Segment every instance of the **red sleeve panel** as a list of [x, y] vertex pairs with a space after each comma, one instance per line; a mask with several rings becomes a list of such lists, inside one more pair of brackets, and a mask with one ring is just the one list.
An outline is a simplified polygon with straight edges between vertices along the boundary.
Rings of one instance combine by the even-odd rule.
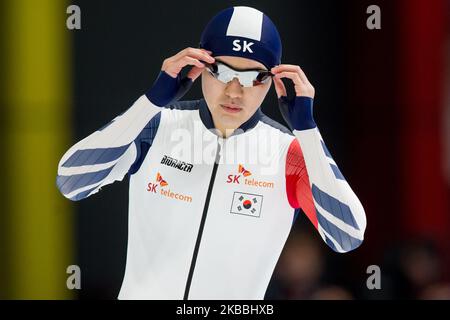
[[318, 224], [310, 183], [302, 150], [297, 139], [293, 139], [288, 150], [286, 161], [286, 187], [288, 200], [290, 204], [294, 209], [301, 208], [315, 227], [317, 230]]

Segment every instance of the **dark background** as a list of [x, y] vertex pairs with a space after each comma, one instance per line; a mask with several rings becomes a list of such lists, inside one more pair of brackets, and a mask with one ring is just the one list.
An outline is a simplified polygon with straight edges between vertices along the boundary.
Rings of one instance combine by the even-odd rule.
[[[69, 115], [72, 126], [71, 137], [57, 155], [58, 159], [69, 147], [105, 124], [125, 110], [151, 86], [161, 67], [163, 60], [188, 46], [197, 47], [204, 25], [219, 11], [234, 4], [252, 6], [266, 13], [277, 26], [283, 42], [283, 63], [300, 65], [316, 89], [314, 116], [330, 152], [366, 210], [368, 224], [363, 245], [355, 251], [343, 255], [335, 253], [324, 244], [304, 215], [297, 220], [267, 293], [267, 298], [281, 299], [348, 298], [424, 298], [424, 292], [431, 287], [445, 288], [436, 297], [443, 297], [448, 279], [449, 263], [448, 258], [450, 221], [448, 204], [449, 182], [445, 175], [445, 145], [448, 138], [444, 134], [447, 82], [449, 30], [448, 17], [450, 2], [445, 0], [379, 1], [146, 1], [78, 1], [70, 2], [81, 7], [83, 29], [64, 33], [71, 41], [72, 108]], [[74, 246], [72, 263], [79, 265], [82, 271], [82, 290], [77, 291], [75, 297], [90, 299], [116, 299], [120, 288], [125, 267], [127, 236], [128, 180], [103, 188], [100, 193], [80, 202], [70, 204], [74, 211]], [[371, 291], [366, 288], [367, 266], [380, 265], [383, 276], [382, 290]], [[381, 30], [369, 30], [366, 26], [366, 7], [376, 3], [381, 9]], [[273, 119], [284, 123], [278, 110], [275, 91], [272, 87], [262, 107], [263, 111]], [[319, 275], [297, 274], [288, 267], [289, 263], [317, 262], [321, 271]], [[183, 100], [200, 99], [202, 95], [199, 79]], [[302, 288], [301, 280], [309, 277], [316, 279]], [[297, 249], [300, 261], [291, 261]], [[14, 272], [5, 268], [4, 275]], [[316, 251], [305, 250], [305, 244]]]

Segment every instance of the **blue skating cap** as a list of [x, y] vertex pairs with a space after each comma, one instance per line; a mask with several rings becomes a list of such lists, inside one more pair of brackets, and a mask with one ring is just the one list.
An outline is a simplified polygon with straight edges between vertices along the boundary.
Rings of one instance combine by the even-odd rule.
[[237, 6], [228, 8], [220, 12], [210, 20], [202, 34], [200, 42], [200, 48], [212, 51], [212, 56], [221, 56], [221, 55], [242, 57], [252, 59], [261, 62], [269, 69], [281, 63], [282, 47], [280, 36], [275, 25], [267, 15], [256, 9], [244, 6]]

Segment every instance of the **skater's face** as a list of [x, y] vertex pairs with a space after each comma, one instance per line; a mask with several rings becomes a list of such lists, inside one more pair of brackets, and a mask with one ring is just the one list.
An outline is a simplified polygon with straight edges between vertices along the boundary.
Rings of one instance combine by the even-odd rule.
[[[205, 69], [202, 73], [202, 87], [203, 95], [210, 111], [216, 128], [225, 136], [228, 136], [225, 130], [231, 131], [237, 128], [249, 119], [257, 110], [260, 106], [270, 88], [272, 81], [270, 77], [267, 82], [251, 87], [243, 87], [236, 77], [228, 83], [224, 83], [216, 78]], [[257, 61], [241, 57], [227, 56], [215, 56], [216, 62], [223, 62], [235, 69], [255, 69], [268, 70], [265, 66]]]

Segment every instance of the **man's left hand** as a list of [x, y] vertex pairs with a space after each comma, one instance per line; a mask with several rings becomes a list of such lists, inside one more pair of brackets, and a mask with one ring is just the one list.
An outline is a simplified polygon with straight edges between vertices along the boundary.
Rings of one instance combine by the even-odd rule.
[[286, 89], [281, 79], [282, 78], [286, 78], [291, 79], [294, 84], [295, 91], [297, 96], [303, 96], [307, 97], [314, 98], [315, 92], [314, 88], [309, 81], [306, 76], [302, 69], [297, 65], [282, 64], [272, 68], [271, 71], [275, 76], [273, 77], [275, 88], [278, 98], [282, 96], [287, 96]]

